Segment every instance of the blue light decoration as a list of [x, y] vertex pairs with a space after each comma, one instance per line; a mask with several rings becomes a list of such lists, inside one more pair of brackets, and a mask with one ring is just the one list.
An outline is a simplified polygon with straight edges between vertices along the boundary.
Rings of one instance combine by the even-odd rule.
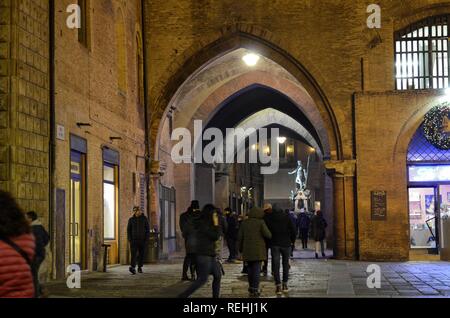
[[408, 167], [409, 171], [409, 182], [450, 182], [450, 165], [412, 165]]

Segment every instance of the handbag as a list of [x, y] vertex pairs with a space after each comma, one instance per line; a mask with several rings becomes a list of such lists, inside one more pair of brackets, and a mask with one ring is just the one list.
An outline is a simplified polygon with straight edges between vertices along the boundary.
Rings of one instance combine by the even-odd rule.
[[35, 272], [33, 269], [33, 264], [26, 252], [22, 249], [15, 243], [8, 238], [2, 237], [0, 237], [0, 240], [4, 242], [11, 247], [24, 258], [26, 262], [29, 266], [33, 277], [34, 293], [34, 298], [37, 298], [37, 294], [38, 286], [36, 286], [37, 281], [35, 278]]

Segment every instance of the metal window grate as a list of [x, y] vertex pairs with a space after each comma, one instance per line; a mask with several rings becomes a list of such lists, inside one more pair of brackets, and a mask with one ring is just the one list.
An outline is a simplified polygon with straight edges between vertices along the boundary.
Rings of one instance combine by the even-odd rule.
[[423, 130], [423, 125], [417, 131], [411, 141], [408, 151], [407, 157], [407, 161], [411, 163], [418, 162], [450, 162], [450, 150], [441, 150], [430, 144], [424, 135]]
[[448, 15], [442, 15], [428, 18], [413, 24], [402, 30], [395, 33], [395, 58], [396, 90], [421, 89], [441, 89], [449, 87], [449, 73], [448, 38], [449, 34], [448, 25], [450, 20]]

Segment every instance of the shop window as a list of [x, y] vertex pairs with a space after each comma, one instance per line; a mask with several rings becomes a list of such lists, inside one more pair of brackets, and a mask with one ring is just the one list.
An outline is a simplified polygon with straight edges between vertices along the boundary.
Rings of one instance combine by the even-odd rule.
[[413, 24], [402, 30], [395, 33], [395, 60], [396, 90], [421, 89], [443, 89], [449, 86], [448, 80], [449, 76], [448, 34], [448, 23], [449, 17], [446, 15], [428, 18]]

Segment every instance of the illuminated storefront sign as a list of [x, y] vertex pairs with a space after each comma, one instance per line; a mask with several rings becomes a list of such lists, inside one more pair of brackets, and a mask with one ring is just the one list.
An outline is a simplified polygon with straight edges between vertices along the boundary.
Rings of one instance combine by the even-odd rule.
[[409, 166], [409, 181], [412, 182], [450, 182], [450, 165], [422, 165], [418, 166]]

